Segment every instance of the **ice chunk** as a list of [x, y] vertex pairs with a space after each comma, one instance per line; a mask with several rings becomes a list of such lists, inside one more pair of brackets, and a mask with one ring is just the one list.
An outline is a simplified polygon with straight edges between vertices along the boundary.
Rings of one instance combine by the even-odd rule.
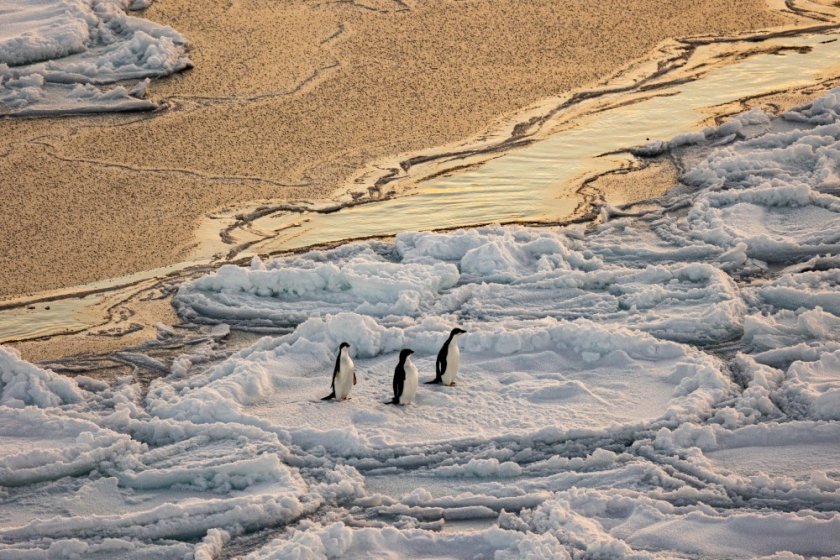
[[[15, 115], [22, 116], [103, 111], [150, 110], [159, 105], [144, 98], [148, 77], [162, 77], [187, 68], [191, 65], [186, 53], [186, 40], [171, 28], [127, 15], [125, 10], [145, 8], [149, 1], [108, 0], [0, 0], [0, 11], [3, 15], [3, 25], [0, 31], [0, 115]], [[144, 80], [130, 88], [119, 86], [104, 90], [97, 86], [132, 79]]]
[[79, 402], [84, 399], [84, 391], [78, 385], [68, 378], [56, 374], [49, 370], [42, 369], [21, 359], [19, 353], [14, 349], [0, 345], [0, 405], [18, 407], [30, 405], [44, 408]]

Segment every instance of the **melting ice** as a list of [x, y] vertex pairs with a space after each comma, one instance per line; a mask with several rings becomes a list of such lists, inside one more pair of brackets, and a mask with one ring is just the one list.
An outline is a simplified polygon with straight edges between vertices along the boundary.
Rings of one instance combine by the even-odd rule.
[[[639, 153], [671, 152], [688, 171], [654, 211], [587, 226], [559, 228], [491, 227], [443, 233], [402, 233], [392, 242], [370, 241], [237, 267], [227, 266], [180, 287], [174, 303], [185, 320], [216, 327], [147, 386], [129, 377], [106, 382], [81, 376], [70, 378], [26, 362], [9, 349], [0, 352], [0, 558], [213, 558], [228, 554], [256, 559], [362, 557], [495, 558], [796, 558], [840, 555], [840, 92], [774, 118], [754, 110], [716, 128], [644, 147]], [[458, 387], [422, 387], [416, 406], [385, 407], [399, 348], [411, 346], [422, 376], [433, 378], [435, 352], [455, 324], [466, 328]], [[350, 341], [360, 380], [349, 402], [323, 404], [338, 343]], [[249, 347], [227, 355], [218, 343], [228, 327], [268, 334]]]

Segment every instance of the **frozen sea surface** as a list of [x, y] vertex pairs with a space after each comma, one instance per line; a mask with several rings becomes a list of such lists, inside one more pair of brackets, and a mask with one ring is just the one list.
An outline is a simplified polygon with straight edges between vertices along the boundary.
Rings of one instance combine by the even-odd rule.
[[[132, 361], [168, 373], [143, 384], [128, 376], [107, 383], [82, 376], [65, 377], [0, 349], [0, 558], [431, 558], [815, 558], [840, 554], [840, 95], [838, 91], [774, 119], [755, 110], [717, 128], [640, 148], [639, 153], [671, 152], [688, 170], [656, 210], [633, 216], [605, 207], [599, 224], [561, 228], [491, 227], [442, 233], [402, 233], [393, 242], [369, 241], [241, 266], [227, 266], [182, 286], [174, 301], [181, 316], [212, 331], [167, 367], [133, 350]], [[411, 346], [422, 380], [432, 379], [435, 354], [452, 326], [463, 326], [461, 369], [456, 387], [423, 386], [414, 406], [385, 406], [398, 351]], [[348, 402], [325, 402], [337, 345], [349, 341], [359, 380]], [[218, 343], [229, 327], [267, 334], [250, 346], [229, 355]]]
[[[152, 0], [0, 0], [0, 114], [21, 116], [106, 111], [142, 110], [157, 107], [154, 103], [144, 98], [146, 79], [165, 76], [186, 68], [191, 64], [186, 54], [186, 40], [172, 28], [129, 15], [126, 11], [144, 9]], [[133, 85], [121, 85], [105, 88], [100, 86], [133, 80]]]

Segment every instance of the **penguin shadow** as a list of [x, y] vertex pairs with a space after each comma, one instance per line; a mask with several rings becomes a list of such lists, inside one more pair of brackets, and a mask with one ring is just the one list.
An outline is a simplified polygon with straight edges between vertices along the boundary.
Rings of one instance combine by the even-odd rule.
[[339, 404], [344, 402], [354, 400], [350, 397], [341, 400], [335, 399], [330, 399], [326, 400], [322, 398], [318, 398], [305, 401], [297, 401], [300, 402], [307, 402], [312, 404], [325, 405], [332, 405]]

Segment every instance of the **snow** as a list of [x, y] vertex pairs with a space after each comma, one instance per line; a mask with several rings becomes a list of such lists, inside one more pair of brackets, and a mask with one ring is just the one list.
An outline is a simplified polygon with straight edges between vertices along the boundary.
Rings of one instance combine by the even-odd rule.
[[43, 408], [78, 402], [84, 399], [83, 392], [74, 381], [21, 360], [19, 353], [13, 349], [0, 347], [0, 405], [11, 407], [22, 407], [28, 405], [33, 405]]
[[[467, 396], [438, 385], [418, 394], [417, 403], [425, 412], [378, 406], [389, 398], [395, 350], [405, 345], [426, 356], [414, 360], [425, 380], [433, 380], [435, 351], [448, 334], [447, 329], [389, 329], [356, 314], [344, 313], [323, 319], [310, 319], [289, 336], [244, 351], [217, 367], [176, 385], [154, 382], [149, 390], [148, 405], [158, 416], [239, 422], [268, 429], [282, 425], [293, 443], [307, 448], [319, 446], [341, 453], [369, 453], [376, 447], [403, 443], [528, 433], [558, 423], [565, 429], [584, 431], [641, 420], [676, 422], [685, 417], [694, 418], [732, 390], [715, 359], [677, 344], [619, 328], [605, 328], [584, 320], [567, 323], [548, 320], [512, 331], [503, 329], [478, 329], [463, 337], [464, 355], [472, 368], [464, 370], [458, 386], [469, 392]], [[313, 402], [330, 388], [322, 373], [339, 339], [348, 340], [357, 353], [355, 361], [359, 384], [354, 387], [352, 405], [336, 407]], [[494, 414], [475, 414], [476, 410], [494, 410]], [[616, 399], [625, 405], [615, 408]]]
[[[372, 240], [216, 270], [181, 286], [173, 302], [183, 318], [208, 333], [168, 363], [143, 346], [120, 352], [121, 361], [154, 373], [152, 381], [71, 379], [0, 349], [0, 558], [90, 557], [403, 558], [804, 558], [840, 556], [840, 341], [838, 181], [840, 93], [833, 92], [807, 106], [775, 118], [753, 111], [721, 126], [638, 151], [668, 151], [686, 169], [682, 183], [659, 201], [661, 208], [580, 226], [542, 228], [499, 226], [435, 233], [404, 232], [391, 241]], [[421, 385], [414, 405], [386, 406], [399, 350], [410, 347], [422, 382], [434, 378], [435, 355], [453, 327], [463, 328], [458, 386]], [[338, 345], [348, 341], [359, 379], [348, 401], [325, 403]], [[221, 341], [233, 328], [268, 335], [232, 351]], [[158, 343], [178, 338], [176, 329], [160, 326]]]
[[[314, 313], [329, 314], [348, 312], [375, 317], [384, 324], [399, 324], [427, 316], [450, 316], [452, 321], [479, 321], [510, 316], [513, 307], [517, 321], [548, 317], [563, 319], [580, 317], [633, 326], [668, 339], [690, 342], [717, 340], [738, 333], [745, 309], [732, 279], [722, 270], [705, 263], [669, 263], [635, 267], [605, 262], [604, 256], [576, 249], [577, 243], [561, 231], [515, 228], [488, 227], [445, 234], [406, 233], [398, 235], [393, 254], [379, 254], [385, 249], [375, 244], [345, 246], [332, 251], [273, 261], [264, 271], [229, 266], [182, 287], [174, 304], [183, 316], [195, 321], [223, 322], [242, 328], [262, 329], [294, 326]], [[447, 244], [446, 254], [435, 244]]]
[[[191, 66], [186, 53], [186, 40], [172, 28], [127, 15], [126, 11], [146, 8], [150, 2], [141, 0], [0, 0], [3, 25], [0, 31], [0, 115], [24, 116], [109, 111], [150, 110], [158, 105], [144, 98], [148, 78], [163, 77]], [[120, 85], [105, 90], [98, 86], [139, 79], [140, 83], [128, 87]]]

